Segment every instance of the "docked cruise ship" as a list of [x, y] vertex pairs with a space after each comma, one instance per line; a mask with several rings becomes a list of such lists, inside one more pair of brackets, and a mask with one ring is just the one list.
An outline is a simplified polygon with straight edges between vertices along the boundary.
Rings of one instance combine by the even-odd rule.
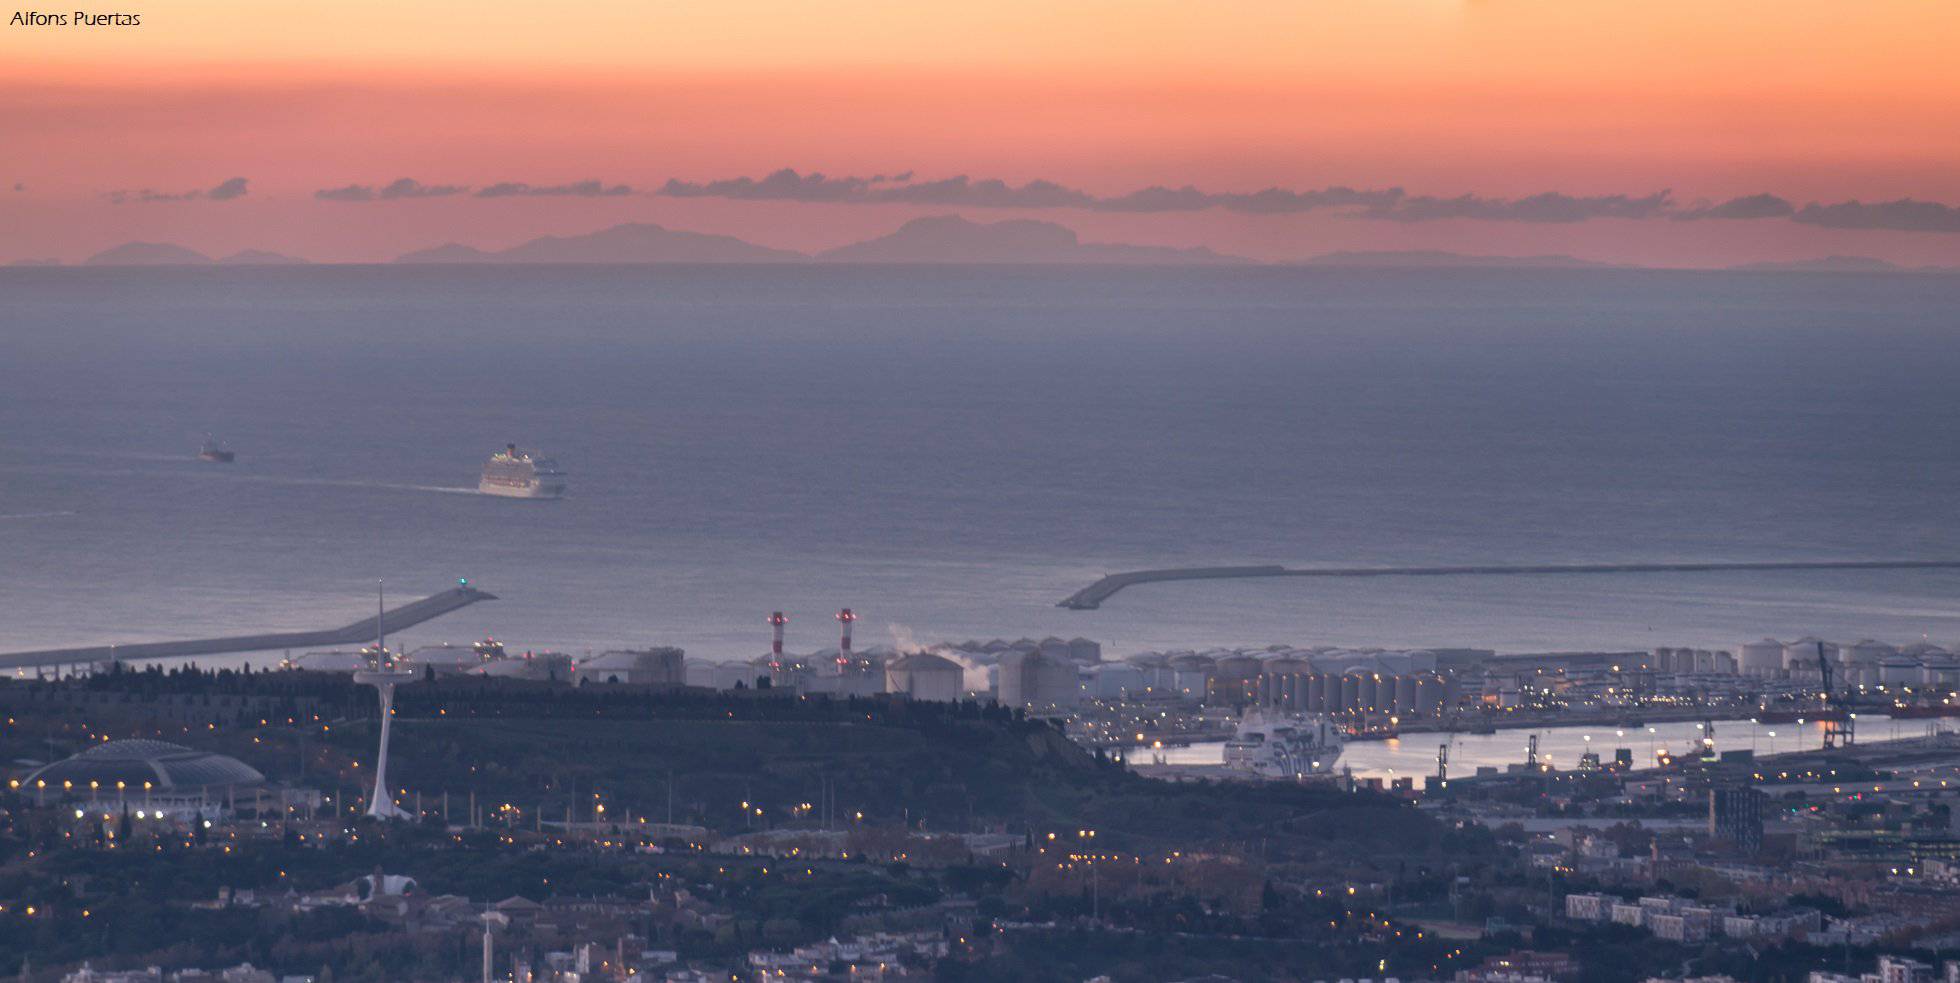
[[505, 450], [492, 456], [485, 464], [479, 484], [480, 493], [510, 497], [540, 499], [561, 497], [565, 490], [565, 475], [552, 460], [536, 457], [529, 453], [520, 451], [515, 444], [508, 444]]
[[1225, 744], [1222, 758], [1227, 769], [1263, 778], [1294, 779], [1331, 772], [1344, 747], [1344, 741], [1339, 729], [1326, 716], [1285, 714], [1249, 707], [1240, 721], [1234, 738]]

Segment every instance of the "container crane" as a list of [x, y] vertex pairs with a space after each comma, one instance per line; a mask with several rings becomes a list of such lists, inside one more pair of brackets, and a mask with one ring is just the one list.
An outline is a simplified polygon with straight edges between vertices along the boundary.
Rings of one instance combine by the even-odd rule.
[[1832, 665], [1826, 654], [1824, 642], [1816, 643], [1818, 663], [1826, 704], [1834, 712], [1825, 715], [1822, 747], [1827, 750], [1842, 747], [1849, 747], [1855, 743], [1855, 719], [1846, 700], [1841, 697], [1833, 686], [1834, 673]]

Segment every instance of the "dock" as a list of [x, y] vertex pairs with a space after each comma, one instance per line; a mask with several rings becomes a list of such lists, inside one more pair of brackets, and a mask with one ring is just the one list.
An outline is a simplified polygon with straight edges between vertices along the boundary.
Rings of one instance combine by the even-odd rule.
[[362, 644], [374, 641], [384, 632], [398, 632], [481, 601], [496, 600], [495, 595], [465, 585], [441, 592], [335, 629], [44, 650], [0, 654], [0, 670], [147, 660], [217, 654]]
[[1876, 560], [1868, 561], [1804, 561], [1498, 565], [1317, 568], [1290, 568], [1276, 565], [1179, 568], [1134, 571], [1108, 575], [1062, 600], [1057, 606], [1073, 610], [1093, 610], [1125, 588], [1139, 584], [1170, 581], [1279, 577], [1355, 578], [1384, 577], [1602, 574], [1678, 573], [1741, 571], [1893, 570], [1936, 569], [1960, 569], [1960, 560]]

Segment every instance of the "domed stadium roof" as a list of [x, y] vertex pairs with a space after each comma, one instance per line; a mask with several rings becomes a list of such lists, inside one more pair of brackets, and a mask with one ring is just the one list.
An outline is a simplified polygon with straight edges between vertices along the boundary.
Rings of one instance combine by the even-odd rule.
[[142, 788], [147, 781], [156, 789], [192, 789], [212, 787], [263, 785], [265, 776], [237, 759], [162, 741], [137, 739], [101, 743], [70, 757], [45, 766], [28, 775], [24, 784], [30, 786], [41, 780], [53, 787], [67, 781], [82, 787], [92, 781], [109, 788], [120, 780], [132, 788]]

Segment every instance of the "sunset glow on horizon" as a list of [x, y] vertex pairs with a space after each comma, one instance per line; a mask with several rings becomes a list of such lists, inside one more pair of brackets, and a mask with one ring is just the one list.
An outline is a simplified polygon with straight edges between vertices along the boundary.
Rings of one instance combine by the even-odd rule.
[[[1366, 4], [1311, 2], [926, 5], [891, 2], [587, 3], [545, 14], [525, 5], [361, 2], [280, 7], [227, 1], [138, 6], [140, 27], [9, 27], [0, 33], [0, 130], [9, 149], [0, 178], [0, 261], [47, 256], [71, 261], [129, 239], [178, 242], [208, 252], [271, 248], [321, 260], [372, 261], [448, 240], [488, 246], [645, 220], [807, 251], [881, 233], [917, 214], [1044, 218], [1096, 239], [1191, 246], [1283, 261], [1339, 249], [1439, 248], [1478, 253], [1552, 253], [1665, 265], [1711, 265], [1851, 252], [1918, 264], [1960, 265], [1960, 214], [1855, 216], [1674, 219], [1753, 195], [1803, 206], [1907, 201], [1960, 206], [1960, 67], [1949, 54], [1960, 37], [1960, 9], [1914, 2], [1656, 3], [1635, 8], [1592, 0], [1403, 0]], [[1384, 221], [1324, 208], [1269, 215], [1213, 207], [1155, 211], [959, 201], [767, 200], [657, 195], [669, 179], [703, 185], [790, 168], [803, 175], [1049, 182], [1103, 200], [1158, 186], [1222, 195], [1281, 189], [1400, 189], [1411, 197], [1515, 200], [1540, 195], [1670, 197], [1666, 212], [1550, 220], [1403, 211]], [[561, 187], [588, 180], [631, 190], [617, 195], [450, 196], [348, 203], [319, 193], [406, 180], [432, 187]], [[200, 192], [242, 176], [250, 192], [216, 200]]]

